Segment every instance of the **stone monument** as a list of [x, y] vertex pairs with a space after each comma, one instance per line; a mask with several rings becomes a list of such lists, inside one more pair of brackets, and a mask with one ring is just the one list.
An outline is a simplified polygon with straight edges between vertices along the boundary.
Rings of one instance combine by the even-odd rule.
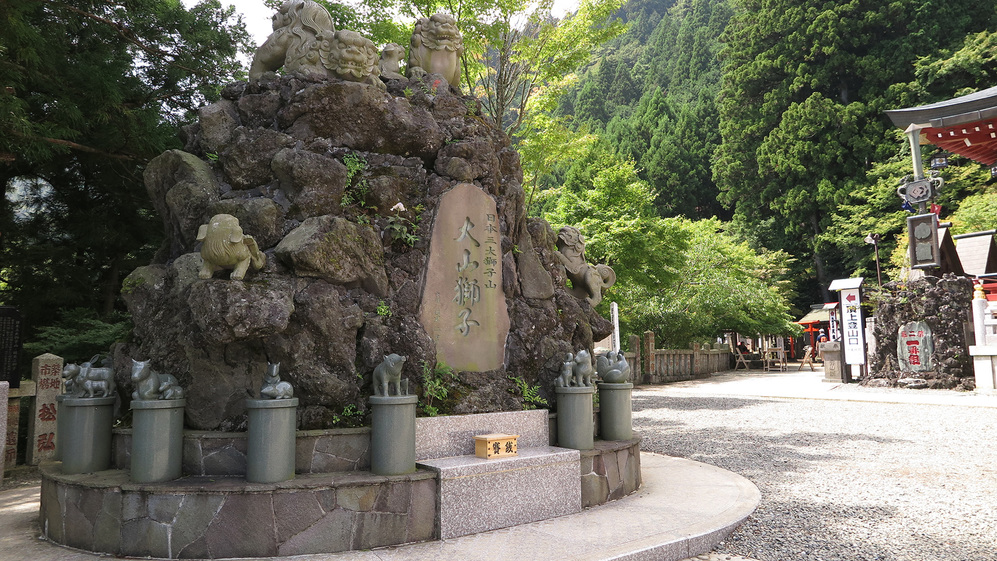
[[[462, 413], [522, 410], [522, 401], [506, 373], [512, 373], [553, 401], [553, 383], [565, 354], [609, 335], [612, 325], [593, 310], [591, 301], [568, 293], [565, 272], [556, 255], [556, 236], [547, 222], [526, 217], [521, 165], [507, 137], [483, 115], [476, 100], [453, 89], [433, 54], [422, 78], [375, 77], [358, 81], [342, 79], [322, 64], [322, 52], [332, 47], [331, 23], [307, 0], [285, 1], [275, 19], [275, 31], [256, 55], [250, 81], [226, 85], [219, 101], [200, 108], [198, 121], [186, 129], [184, 150], [169, 150], [151, 161], [145, 171], [146, 188], [164, 224], [165, 242], [153, 263], [133, 271], [123, 283], [123, 296], [134, 319], [134, 337], [115, 351], [115, 369], [125, 397], [135, 389], [127, 374], [132, 356], [148, 357], [157, 367], [174, 375], [186, 392], [185, 426], [202, 430], [242, 430], [247, 426], [246, 396], [256, 394], [268, 362], [279, 363], [298, 400], [298, 429], [330, 428], [348, 405], [367, 413], [378, 364], [391, 352], [406, 357], [399, 377], [418, 395], [423, 368], [443, 363], [458, 372], [444, 411]], [[258, 270], [250, 263], [242, 280], [222, 274], [201, 275], [206, 262], [213, 272], [220, 263], [204, 256], [198, 230], [219, 215], [233, 216], [242, 232], [243, 248], [251, 236], [261, 257]], [[445, 18], [429, 18], [417, 40], [446, 58], [458, 53], [460, 42]]]

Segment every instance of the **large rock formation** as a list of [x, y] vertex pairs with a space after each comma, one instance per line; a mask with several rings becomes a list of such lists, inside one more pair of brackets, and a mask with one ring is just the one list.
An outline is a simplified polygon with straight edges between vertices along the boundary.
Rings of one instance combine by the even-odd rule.
[[[874, 332], [876, 347], [869, 374], [863, 384], [879, 386], [896, 386], [901, 378], [923, 378], [928, 388], [971, 390], [975, 388], [973, 364], [967, 348], [972, 331], [966, 329], [973, 293], [972, 283], [968, 278], [946, 274], [942, 278], [929, 276], [913, 281], [889, 283], [883, 286], [883, 292], [877, 296], [876, 322]], [[933, 351], [927, 361], [932, 365], [930, 370], [913, 373], [903, 372], [897, 354], [898, 329], [909, 322], [925, 322], [931, 330]]]
[[[153, 264], [134, 270], [124, 282], [123, 292], [135, 323], [133, 341], [116, 349], [115, 363], [122, 367], [131, 358], [151, 360], [157, 370], [175, 375], [187, 391], [187, 427], [227, 431], [245, 426], [244, 398], [256, 395], [268, 362], [280, 362], [282, 377], [292, 383], [300, 400], [299, 427], [328, 428], [349, 405], [364, 411], [374, 369], [389, 352], [407, 356], [402, 375], [421, 391], [423, 368], [437, 363], [436, 343], [418, 319], [430, 247], [440, 197], [460, 183], [473, 183], [496, 202], [502, 287], [511, 327], [505, 345], [505, 366], [489, 372], [460, 372], [445, 406], [454, 414], [520, 409], [523, 404], [510, 377], [520, 377], [553, 403], [553, 380], [566, 353], [588, 347], [608, 334], [611, 325], [565, 289], [565, 275], [555, 256], [556, 235], [545, 221], [526, 218], [520, 161], [504, 134], [482, 115], [475, 99], [457, 95], [442, 76], [430, 74], [421, 80], [388, 80], [387, 91], [366, 83], [267, 73], [260, 80], [226, 86], [220, 101], [200, 109], [198, 123], [189, 128], [185, 151], [171, 150], [151, 161], [145, 173], [146, 187], [163, 220], [167, 240]], [[266, 256], [265, 267], [236, 282], [220, 271], [212, 279], [200, 279], [198, 228], [216, 214], [234, 215]], [[130, 390], [126, 375], [117, 382]]]

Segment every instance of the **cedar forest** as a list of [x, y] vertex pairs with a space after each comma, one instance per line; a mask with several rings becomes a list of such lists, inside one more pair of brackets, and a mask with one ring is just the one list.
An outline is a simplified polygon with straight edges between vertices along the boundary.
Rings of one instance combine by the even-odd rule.
[[[551, 0], [365, 0], [347, 5], [324, 1], [339, 28], [357, 29], [380, 45], [390, 41], [406, 44], [414, 17], [444, 11], [456, 16], [465, 38], [463, 91], [476, 96], [521, 152], [530, 212], [555, 226], [575, 225], [586, 235], [588, 260], [612, 265], [619, 277], [600, 306], [619, 302], [623, 335], [653, 330], [663, 346], [680, 347], [730, 331], [746, 333], [794, 333], [793, 321], [813, 304], [831, 300], [826, 289], [832, 279], [876, 275], [872, 249], [862, 238], [879, 233], [885, 278], [898, 279], [906, 253], [905, 215], [895, 191], [911, 168], [908, 144], [882, 111], [934, 102], [993, 86], [997, 71], [997, 5], [968, 0], [582, 0], [577, 11], [559, 20], [550, 16]], [[200, 104], [216, 99], [225, 83], [245, 78], [244, 56], [254, 49], [238, 16], [214, 0], [187, 9], [177, 0], [8, 0], [0, 4], [0, 172], [6, 195], [0, 202], [0, 304], [19, 307], [27, 323], [26, 357], [48, 351], [78, 361], [128, 335], [130, 325], [118, 294], [125, 274], [154, 258], [162, 228], [142, 185], [142, 167], [163, 150], [181, 147], [180, 132]], [[938, 201], [957, 234], [997, 227], [997, 188], [985, 166], [955, 157]], [[398, 13], [401, 24], [378, 14]]]

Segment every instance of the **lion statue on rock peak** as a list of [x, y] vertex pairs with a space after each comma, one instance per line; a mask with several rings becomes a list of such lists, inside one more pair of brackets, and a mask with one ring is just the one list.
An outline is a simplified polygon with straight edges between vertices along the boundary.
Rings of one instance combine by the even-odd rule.
[[409, 77], [420, 77], [425, 74], [441, 74], [454, 88], [459, 88], [461, 73], [460, 58], [464, 50], [462, 38], [457, 28], [456, 20], [450, 15], [439, 13], [427, 18], [420, 18], [416, 24], [411, 38], [408, 69]]
[[326, 74], [326, 70], [322, 67], [319, 52], [321, 35], [335, 33], [333, 21], [329, 13], [325, 8], [310, 0], [286, 0], [273, 17], [273, 32], [257, 50], [254, 56], [249, 73], [250, 80], [258, 80], [266, 71], [275, 71], [283, 66], [290, 72]]

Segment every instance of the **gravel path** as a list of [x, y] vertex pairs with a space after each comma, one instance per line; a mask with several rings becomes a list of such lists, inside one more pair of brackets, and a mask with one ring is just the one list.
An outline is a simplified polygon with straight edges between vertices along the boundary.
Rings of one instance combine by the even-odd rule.
[[634, 390], [634, 428], [643, 437], [643, 449], [707, 463], [741, 474], [757, 485], [763, 498], [756, 512], [716, 549], [717, 553], [744, 556], [761, 561], [844, 560], [937, 561], [997, 561], [997, 408], [976, 407], [694, 395], [683, 395], [662, 386]]

